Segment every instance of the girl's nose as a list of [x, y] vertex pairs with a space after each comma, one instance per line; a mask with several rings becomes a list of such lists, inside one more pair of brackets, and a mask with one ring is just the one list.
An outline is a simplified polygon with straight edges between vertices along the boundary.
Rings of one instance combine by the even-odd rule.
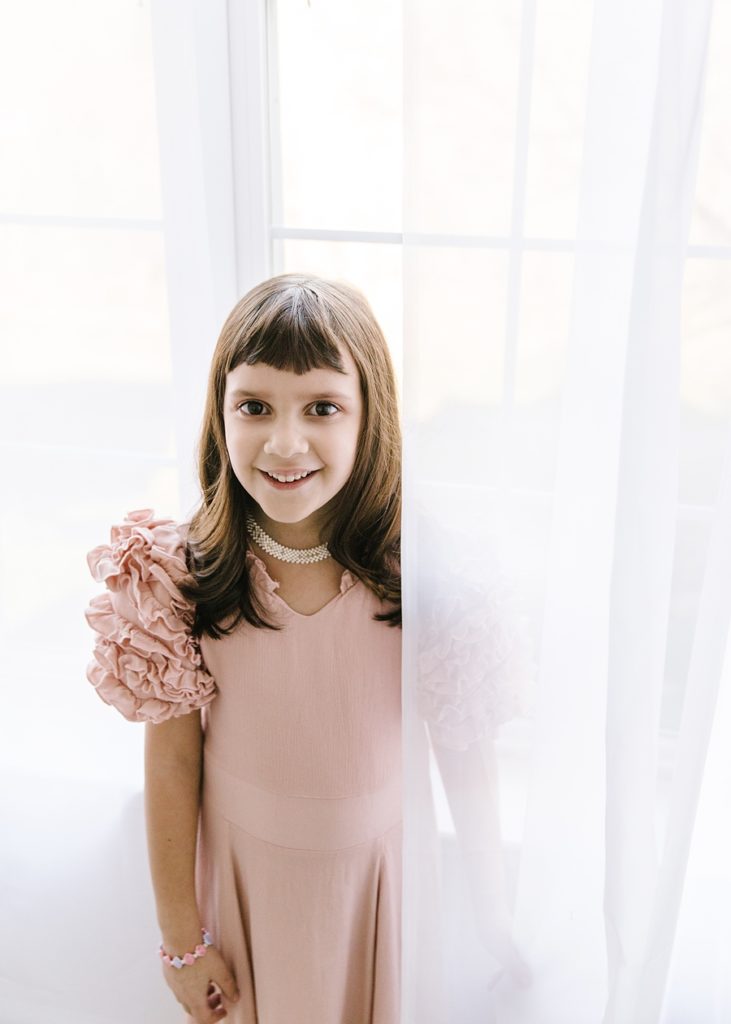
[[310, 449], [307, 440], [293, 427], [288, 427], [282, 424], [274, 431], [263, 447], [266, 455], [275, 455], [284, 459], [288, 459], [297, 454], [305, 453]]

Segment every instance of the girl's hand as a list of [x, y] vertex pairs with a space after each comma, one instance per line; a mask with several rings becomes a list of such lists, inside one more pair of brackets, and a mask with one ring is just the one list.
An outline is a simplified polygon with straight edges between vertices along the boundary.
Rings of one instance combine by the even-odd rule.
[[223, 1019], [227, 1016], [224, 1000], [229, 1003], [237, 1002], [239, 995], [235, 980], [217, 949], [212, 945], [207, 948], [206, 954], [194, 963], [179, 969], [163, 963], [164, 978], [178, 1001], [197, 1024], [212, 1024]]

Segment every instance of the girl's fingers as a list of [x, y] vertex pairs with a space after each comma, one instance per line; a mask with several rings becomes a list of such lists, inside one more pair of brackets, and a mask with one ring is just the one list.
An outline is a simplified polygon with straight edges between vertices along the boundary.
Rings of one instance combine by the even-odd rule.
[[207, 1000], [208, 1006], [212, 1009], [217, 1009], [221, 1003], [221, 991], [218, 985], [212, 981], [209, 984], [207, 992]]
[[[167, 978], [186, 1014], [197, 1024], [215, 1024], [228, 1016], [223, 1000], [238, 1001], [239, 995], [235, 980], [223, 961], [217, 955], [210, 966], [210, 974], [205, 987], [193, 992], [197, 985], [203, 986], [205, 975], [201, 976], [200, 967], [196, 978], [196, 968], [189, 976], [182, 978], [176, 975]], [[182, 1000], [182, 996], [192, 1000], [192, 1006]]]
[[238, 1001], [239, 995], [238, 989], [234, 979], [230, 972], [223, 966], [221, 970], [216, 976], [216, 982], [223, 994], [229, 1001], [234, 1002]]

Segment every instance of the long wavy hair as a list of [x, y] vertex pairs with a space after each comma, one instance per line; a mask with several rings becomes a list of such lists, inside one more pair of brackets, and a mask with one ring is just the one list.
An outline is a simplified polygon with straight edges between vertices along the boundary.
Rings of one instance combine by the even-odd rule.
[[236, 305], [224, 323], [213, 354], [197, 457], [202, 500], [187, 524], [187, 563], [191, 578], [180, 590], [197, 606], [193, 634], [199, 637], [204, 633], [215, 639], [230, 634], [243, 619], [257, 628], [281, 629], [269, 620], [248, 575], [246, 553], [249, 548], [246, 513], [254, 510], [254, 502], [233, 472], [226, 447], [223, 413], [227, 374], [241, 364], [265, 364], [301, 375], [314, 368], [345, 369], [338, 346], [346, 346], [358, 369], [363, 400], [363, 416], [353, 470], [322, 526], [331, 555], [383, 601], [394, 604], [394, 609], [373, 615], [374, 620], [401, 627], [401, 436], [398, 396], [394, 370], [386, 340], [365, 297], [350, 284], [292, 272], [270, 278], [251, 289]]

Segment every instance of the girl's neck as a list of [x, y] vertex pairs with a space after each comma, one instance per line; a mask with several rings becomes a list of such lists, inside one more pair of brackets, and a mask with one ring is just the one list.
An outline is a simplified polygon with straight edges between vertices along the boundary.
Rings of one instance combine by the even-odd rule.
[[310, 517], [305, 521], [297, 523], [282, 523], [269, 519], [262, 510], [258, 509], [254, 514], [255, 519], [266, 533], [276, 541], [284, 546], [299, 549], [306, 549], [316, 547], [323, 543], [317, 521]]

